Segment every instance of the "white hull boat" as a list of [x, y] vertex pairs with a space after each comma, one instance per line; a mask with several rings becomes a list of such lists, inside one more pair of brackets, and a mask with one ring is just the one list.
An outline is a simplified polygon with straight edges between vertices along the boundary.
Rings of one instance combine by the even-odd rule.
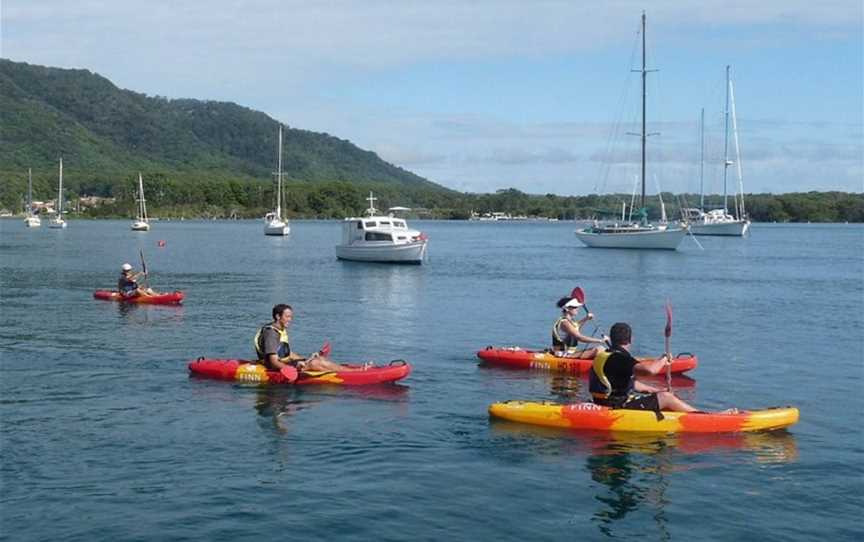
[[337, 259], [367, 262], [422, 264], [427, 254], [428, 242], [427, 236], [421, 232], [408, 228], [406, 220], [390, 215], [386, 216], [378, 215], [373, 205], [376, 198], [370, 192], [370, 207], [366, 211], [368, 216], [361, 218], [346, 218], [343, 223], [342, 243], [335, 247]]
[[61, 157], [59, 164], [58, 204], [55, 216], [49, 220], [49, 228], [54, 229], [64, 229], [68, 226], [62, 216], [63, 196], [63, 163]]
[[750, 224], [749, 220], [742, 220], [726, 215], [722, 218], [715, 218], [711, 216], [712, 212], [708, 212], [700, 219], [693, 220], [689, 222], [690, 230], [694, 235], [713, 236], [732, 236], [741, 237], [745, 236], [749, 228]]
[[41, 227], [41, 219], [37, 216], [33, 214], [32, 180], [32, 169], [28, 168], [28, 197], [26, 211], [25, 209], [26, 216], [24, 220], [26, 227]]
[[145, 198], [144, 197], [142, 174], [139, 171], [139, 191], [136, 220], [131, 225], [131, 231], [139, 231], [146, 232], [150, 230], [150, 226], [147, 215]]
[[275, 210], [266, 214], [264, 218], [264, 233], [268, 236], [287, 236], [290, 232], [290, 227], [287, 219], [283, 219], [281, 206], [283, 197], [282, 190], [282, 127], [280, 122], [278, 135], [277, 170], [277, 177], [276, 206]]
[[686, 227], [663, 227], [643, 226], [628, 224], [619, 226], [599, 226], [585, 228], [574, 232], [578, 239], [588, 247], [597, 248], [644, 249], [676, 250], [688, 232]]

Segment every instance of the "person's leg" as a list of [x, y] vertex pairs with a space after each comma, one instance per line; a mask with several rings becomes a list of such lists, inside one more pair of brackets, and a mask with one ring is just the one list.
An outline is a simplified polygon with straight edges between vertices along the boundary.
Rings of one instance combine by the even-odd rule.
[[367, 367], [350, 367], [333, 362], [321, 356], [316, 356], [308, 359], [306, 363], [306, 369], [314, 371], [350, 371], [363, 370]]
[[594, 359], [598, 352], [598, 348], [591, 348], [589, 349], [581, 350], [576, 357], [578, 359]]
[[677, 397], [673, 393], [666, 391], [656, 393], [661, 410], [681, 412], [697, 412], [700, 411]]

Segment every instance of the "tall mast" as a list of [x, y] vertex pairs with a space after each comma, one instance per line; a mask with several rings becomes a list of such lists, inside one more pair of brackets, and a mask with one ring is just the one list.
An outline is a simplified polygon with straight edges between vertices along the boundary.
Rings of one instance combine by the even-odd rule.
[[737, 117], [735, 105], [734, 87], [730, 76], [729, 83], [729, 89], [731, 108], [733, 138], [735, 149], [735, 161], [738, 183], [738, 195], [736, 195], [736, 219], [743, 220], [745, 214], [744, 203], [743, 178], [737, 123]]
[[642, 186], [640, 207], [645, 208], [645, 190], [646, 168], [646, 140], [647, 136], [646, 129], [646, 82], [647, 78], [646, 63], [646, 16], [644, 11], [642, 17], [642, 67], [641, 71], [642, 81], [642, 121], [641, 144], [641, 182]]
[[62, 219], [62, 210], [63, 194], [62, 190], [63, 178], [63, 167], [62, 156], [59, 162], [59, 176], [58, 199], [58, 217]]
[[702, 108], [700, 118], [700, 208], [704, 213], [704, 108]]
[[724, 168], [723, 173], [724, 195], [724, 212], [728, 212], [727, 178], [728, 168], [731, 164], [728, 158], [729, 107], [730, 101], [730, 95], [729, 91], [730, 87], [730, 66], [726, 65], [726, 99], [725, 116], [724, 139]]
[[32, 212], [32, 168], [28, 168], [28, 198], [27, 217], [31, 216]]
[[280, 122], [279, 128], [278, 145], [278, 157], [277, 186], [277, 205], [276, 214], [281, 221], [281, 199], [282, 191], [281, 193], [282, 171], [282, 127]]

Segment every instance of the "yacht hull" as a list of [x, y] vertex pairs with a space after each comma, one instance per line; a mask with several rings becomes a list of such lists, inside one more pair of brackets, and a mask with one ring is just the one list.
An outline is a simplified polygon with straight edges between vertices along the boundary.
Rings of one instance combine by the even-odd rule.
[[145, 231], [143, 232], [149, 231], [150, 227], [149, 223], [141, 221], [136, 221], [138, 222], [134, 222], [131, 226], [131, 230], [134, 231]]
[[25, 218], [25, 226], [28, 227], [40, 227], [41, 225], [41, 220], [37, 217], [27, 217], [29, 218]]
[[264, 231], [265, 235], [272, 236], [287, 236], [290, 232], [290, 226], [282, 222], [273, 222], [265, 224]]
[[686, 229], [674, 229], [643, 231], [602, 233], [597, 233], [588, 228], [575, 231], [576, 237], [588, 247], [597, 248], [642, 249], [676, 250], [687, 233]]
[[742, 237], [746, 235], [750, 225], [750, 221], [738, 220], [733, 221], [713, 223], [690, 223], [690, 229], [694, 235], [715, 236], [733, 236]]

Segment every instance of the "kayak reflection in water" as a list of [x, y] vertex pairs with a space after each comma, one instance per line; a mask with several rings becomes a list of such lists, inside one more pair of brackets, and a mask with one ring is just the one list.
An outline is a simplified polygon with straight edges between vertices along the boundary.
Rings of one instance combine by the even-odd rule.
[[[608, 407], [634, 410], [690, 412], [699, 412], [699, 410], [680, 399], [673, 393], [635, 379], [634, 371], [638, 369], [652, 375], [661, 374], [671, 361], [666, 354], [654, 360], [639, 361], [630, 354], [632, 339], [632, 329], [627, 323], [615, 323], [610, 330], [610, 348], [596, 355], [589, 377], [589, 387], [594, 403]], [[735, 413], [735, 408], [724, 412]]]
[[121, 274], [118, 280], [118, 292], [125, 298], [131, 298], [141, 296], [149, 296], [156, 295], [156, 292], [149, 288], [139, 286], [138, 279], [142, 276], [146, 275], [142, 272], [135, 273], [130, 263], [124, 263], [121, 267]]
[[562, 309], [562, 315], [554, 322], [552, 330], [552, 350], [556, 356], [581, 359], [593, 359], [600, 349], [595, 347], [579, 349], [577, 345], [581, 342], [587, 344], [605, 344], [607, 337], [599, 338], [585, 335], [581, 331], [581, 327], [587, 322], [594, 318], [593, 313], [588, 312], [584, 318], [578, 319], [579, 310], [584, 304], [574, 297], [563, 297], [557, 302], [557, 306]]
[[335, 371], [339, 372], [365, 370], [369, 366], [355, 367], [342, 365], [329, 360], [322, 353], [317, 352], [305, 357], [291, 350], [287, 329], [293, 321], [293, 310], [291, 306], [286, 304], [276, 304], [272, 310], [272, 322], [261, 327], [255, 335], [254, 344], [258, 361], [271, 370], [279, 371], [288, 366], [294, 367], [299, 370], [314, 371]]

